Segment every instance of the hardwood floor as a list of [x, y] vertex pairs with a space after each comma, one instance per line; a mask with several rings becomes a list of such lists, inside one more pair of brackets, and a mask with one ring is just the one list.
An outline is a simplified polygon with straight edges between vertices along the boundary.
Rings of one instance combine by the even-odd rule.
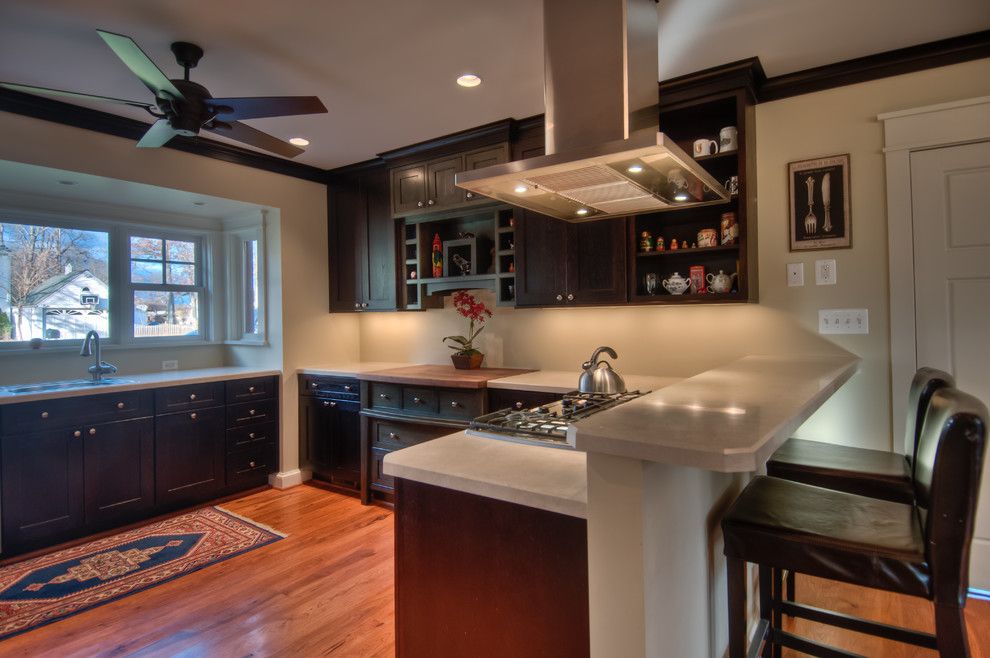
[[357, 500], [306, 485], [286, 490], [267, 490], [223, 505], [226, 509], [289, 534], [284, 540], [0, 643], [1, 656], [269, 656], [276, 655], [350, 657], [392, 656], [394, 652], [393, 563], [393, 514], [378, 507], [362, 507]]
[[[119, 656], [162, 657], [328, 656], [332, 658], [390, 656], [394, 655], [393, 556], [393, 514], [378, 507], [362, 507], [357, 500], [306, 485], [286, 490], [268, 490], [222, 505], [234, 512], [286, 532], [289, 536], [282, 541], [0, 643], [0, 656]], [[925, 630], [932, 630], [932, 607], [926, 601], [799, 576], [798, 599], [806, 603]], [[930, 652], [802, 621], [786, 620], [787, 628], [802, 635], [872, 657], [897, 658], [936, 655]], [[971, 601], [966, 612], [974, 658], [990, 658], [990, 601]]]

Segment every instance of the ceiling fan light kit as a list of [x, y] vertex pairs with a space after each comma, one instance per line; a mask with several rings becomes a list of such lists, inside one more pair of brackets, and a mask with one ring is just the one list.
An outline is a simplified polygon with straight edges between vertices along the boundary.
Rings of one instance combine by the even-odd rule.
[[326, 113], [327, 109], [316, 96], [214, 98], [205, 87], [189, 79], [189, 71], [197, 66], [204, 53], [202, 47], [186, 42], [173, 42], [170, 49], [184, 72], [183, 79], [169, 79], [130, 37], [97, 29], [100, 37], [155, 96], [155, 104], [12, 83], [0, 82], [0, 86], [22, 92], [129, 105], [142, 108], [157, 119], [136, 145], [142, 148], [154, 148], [163, 146], [176, 136], [194, 137], [204, 130], [289, 158], [304, 152], [302, 148], [240, 122], [244, 119]]

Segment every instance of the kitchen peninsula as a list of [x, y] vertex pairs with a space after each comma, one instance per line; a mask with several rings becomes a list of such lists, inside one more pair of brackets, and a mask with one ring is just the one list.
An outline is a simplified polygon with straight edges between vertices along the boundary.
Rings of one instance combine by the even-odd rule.
[[[726, 643], [724, 601], [725, 574], [718, 527], [720, 517], [745, 483], [744, 473], [759, 470], [768, 455], [858, 370], [858, 359], [852, 355], [792, 357], [749, 356], [680, 381], [672, 380], [648, 394], [574, 423], [567, 434], [577, 451], [519, 445], [457, 433], [387, 455], [384, 472], [398, 479], [396, 534], [397, 650], [401, 657], [405, 641], [436, 656], [457, 654], [450, 637], [470, 638], [470, 646], [484, 646], [498, 636], [501, 649], [510, 649], [514, 640], [532, 647], [537, 637], [588, 648], [591, 656], [719, 656]], [[542, 610], [537, 625], [498, 625], [526, 617], [512, 614], [518, 607]], [[444, 509], [444, 527], [430, 524], [425, 509]], [[450, 558], [438, 562], [429, 545], [448, 545]], [[489, 569], [518, 574], [506, 579], [494, 578]], [[465, 559], [476, 566], [471, 572], [456, 568]], [[465, 539], [464, 532], [483, 533], [481, 538]], [[476, 623], [488, 614], [488, 626]], [[517, 379], [539, 378], [532, 372]], [[460, 548], [477, 550], [465, 555]]]

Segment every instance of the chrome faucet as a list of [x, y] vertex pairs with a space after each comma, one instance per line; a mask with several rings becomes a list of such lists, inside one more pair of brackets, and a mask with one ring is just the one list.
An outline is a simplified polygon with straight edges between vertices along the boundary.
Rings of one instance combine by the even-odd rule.
[[95, 361], [94, 365], [89, 367], [88, 371], [92, 376], [93, 381], [97, 382], [101, 381], [104, 374], [112, 374], [117, 372], [117, 367], [111, 364], [102, 361], [101, 356], [100, 338], [97, 331], [92, 330], [87, 333], [79, 356], [93, 356], [94, 352], [93, 348], [95, 344]]

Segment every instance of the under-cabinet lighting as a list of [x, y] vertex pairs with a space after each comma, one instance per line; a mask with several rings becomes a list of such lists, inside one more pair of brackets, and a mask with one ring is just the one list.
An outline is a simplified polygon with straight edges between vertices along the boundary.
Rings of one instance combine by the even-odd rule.
[[482, 80], [481, 77], [475, 74], [467, 73], [460, 76], [456, 79], [457, 84], [464, 87], [475, 87], [481, 84]]

